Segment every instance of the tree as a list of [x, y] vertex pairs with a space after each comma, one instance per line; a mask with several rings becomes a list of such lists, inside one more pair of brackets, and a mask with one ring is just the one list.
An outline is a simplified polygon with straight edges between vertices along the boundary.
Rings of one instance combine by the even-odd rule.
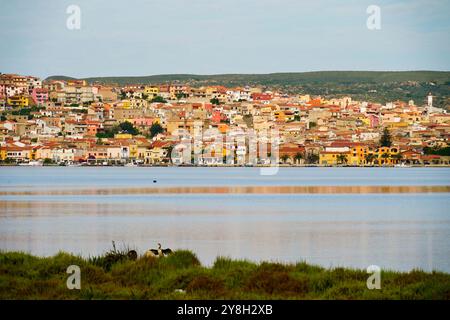
[[385, 164], [390, 157], [390, 154], [386, 153], [383, 153], [381, 156], [382, 159], [384, 159], [384, 162]]
[[317, 164], [319, 161], [319, 155], [312, 153], [310, 153], [306, 158], [306, 162], [309, 164]]
[[367, 154], [365, 157], [366, 162], [370, 164], [374, 164], [373, 163], [375, 159], [376, 158], [374, 154], [370, 153], [371, 154]]
[[220, 105], [220, 102], [218, 98], [212, 98], [211, 100], [210, 98], [210, 103], [216, 105]]
[[119, 96], [121, 100], [123, 100], [127, 98], [127, 96], [126, 92], [120, 92]]
[[183, 98], [186, 98], [187, 96], [186, 94], [182, 93], [178, 93], [175, 95], [177, 100], [179, 100]]
[[337, 163], [340, 164], [347, 163], [348, 161], [347, 156], [343, 154], [339, 154], [337, 157]]
[[159, 96], [155, 96], [151, 101], [153, 103], [167, 103], [167, 102], [163, 97]]
[[163, 133], [164, 131], [163, 127], [158, 123], [157, 122], [153, 122], [150, 128], [150, 137], [152, 138], [159, 134], [159, 133]]
[[6, 159], [5, 157], [4, 163], [9, 164], [16, 162], [14, 159], [7, 157]]
[[296, 153], [294, 157], [294, 159], [298, 164], [302, 158], [303, 160], [303, 155], [300, 153]]
[[169, 146], [163, 148], [166, 150], [166, 158], [168, 162], [168, 163], [172, 163], [172, 152], [174, 147], [173, 145], [169, 145]]
[[97, 132], [96, 137], [101, 139], [102, 138], [113, 138], [115, 134], [122, 132], [122, 133], [126, 133], [134, 135], [138, 135], [139, 134], [139, 130], [135, 128], [133, 124], [127, 121], [122, 123], [121, 123], [117, 126], [115, 126], [102, 132]]
[[443, 156], [450, 156], [450, 147], [445, 147], [441, 148], [437, 147], [424, 147], [423, 150], [424, 154], [428, 155], [433, 154]]
[[383, 147], [391, 147], [392, 143], [392, 139], [389, 131], [387, 127], [385, 127], [383, 131], [382, 135], [380, 139], [380, 146]]
[[282, 162], [285, 163], [286, 163], [286, 162], [289, 158], [290, 157], [286, 154], [283, 154], [281, 157]]
[[96, 137], [100, 139], [105, 138], [113, 138], [115, 133], [114, 132], [113, 130], [106, 130], [103, 132], [98, 132], [96, 133]]
[[392, 160], [393, 158], [396, 162], [400, 162], [403, 158], [403, 155], [400, 153], [396, 153], [398, 154], [394, 154], [392, 157]]
[[119, 130], [123, 133], [127, 133], [133, 135], [137, 135], [139, 134], [139, 130], [135, 128], [133, 124], [127, 121], [126, 121], [119, 124]]

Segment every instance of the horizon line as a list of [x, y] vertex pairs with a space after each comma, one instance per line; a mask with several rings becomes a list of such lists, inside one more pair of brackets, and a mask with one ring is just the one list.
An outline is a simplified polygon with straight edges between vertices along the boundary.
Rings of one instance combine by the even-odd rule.
[[281, 71], [261, 73], [213, 73], [209, 74], [193, 73], [164, 73], [141, 75], [108, 75], [86, 76], [77, 77], [61, 74], [57, 74], [49, 75], [42, 79], [46, 79], [52, 77], [67, 77], [77, 79], [102, 78], [113, 78], [118, 77], [139, 78], [145, 77], [166, 76], [212, 76], [235, 75], [263, 75], [286, 74], [304, 74], [308, 73], [331, 72], [368, 72], [379, 73], [383, 72], [388, 73], [416, 72], [437, 72], [450, 73], [450, 70], [443, 70], [419, 69], [417, 70], [325, 70], [303, 71]]

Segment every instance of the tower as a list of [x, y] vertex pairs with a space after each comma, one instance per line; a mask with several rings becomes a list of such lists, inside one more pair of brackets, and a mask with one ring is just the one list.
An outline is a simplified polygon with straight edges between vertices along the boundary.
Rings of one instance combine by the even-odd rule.
[[433, 107], [432, 102], [433, 104], [433, 97], [431, 93], [432, 92], [430, 92], [427, 97], [427, 110], [429, 115], [432, 111]]

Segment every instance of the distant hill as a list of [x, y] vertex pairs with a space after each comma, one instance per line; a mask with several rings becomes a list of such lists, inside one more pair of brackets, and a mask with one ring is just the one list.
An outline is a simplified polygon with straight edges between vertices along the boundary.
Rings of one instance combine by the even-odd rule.
[[76, 80], [76, 78], [60, 75], [54, 75], [56, 76], [52, 76], [45, 79], [48, 80], [65, 80], [63, 81], [72, 80]]
[[[320, 71], [318, 72], [284, 73], [256, 74], [228, 74], [206, 75], [182, 74], [155, 75], [149, 76], [132, 76], [96, 77], [82, 78], [90, 83], [98, 82], [106, 84], [116, 84], [120, 85], [131, 84], [151, 84], [173, 82], [180, 82], [192, 85], [199, 85], [208, 84], [234, 86], [251, 85], [257, 85], [268, 86], [275, 85], [279, 86], [294, 85], [298, 85], [304, 83], [314, 83], [318, 84], [329, 83], [340, 83], [344, 84], [361, 83], [380, 83], [414, 81], [425, 82], [450, 83], [450, 72], [446, 71], [400, 71], [396, 72], [386, 71]], [[46, 79], [61, 80], [76, 79], [67, 76], [51, 76]]]
[[[396, 72], [388, 71], [320, 71], [318, 72], [288, 73], [254, 74], [229, 74], [207, 75], [179, 74], [130, 77], [97, 77], [83, 78], [90, 83], [96, 83], [113, 84], [121, 86], [128, 84], [150, 84], [179, 82], [195, 87], [210, 85], [220, 85], [231, 87], [248, 85], [253, 86], [259, 86], [276, 90], [280, 89], [284, 92], [292, 94], [305, 93], [322, 96], [327, 98], [349, 96], [356, 100], [385, 103], [398, 100], [407, 101], [412, 100], [419, 105], [426, 104], [426, 97], [430, 91], [434, 97], [433, 105], [450, 110], [450, 71], [400, 71]], [[53, 76], [46, 79], [58, 79], [65, 80], [74, 78], [59, 76]]]

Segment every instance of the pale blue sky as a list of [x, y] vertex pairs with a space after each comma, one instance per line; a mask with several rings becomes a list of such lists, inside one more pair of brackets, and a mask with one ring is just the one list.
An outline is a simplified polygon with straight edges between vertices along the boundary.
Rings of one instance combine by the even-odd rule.
[[[327, 70], [450, 70], [450, 1], [424, 0], [397, 1], [379, 0], [317, 0], [313, 1], [285, 0], [125, 0], [120, 1], [106, 0], [0, 0], [0, 72], [30, 74], [42, 77], [59, 74], [77, 77], [190, 73], [202, 74], [292, 72]], [[67, 30], [66, 25], [66, 9], [71, 3], [81, 7], [81, 30]], [[371, 3], [381, 7], [381, 30], [371, 31], [366, 28], [367, 8]]]

